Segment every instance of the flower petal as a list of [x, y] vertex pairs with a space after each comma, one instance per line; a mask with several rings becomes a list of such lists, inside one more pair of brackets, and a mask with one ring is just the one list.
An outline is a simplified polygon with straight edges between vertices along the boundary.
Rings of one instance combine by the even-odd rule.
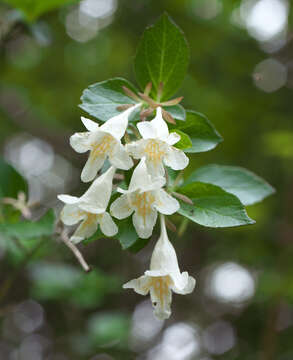
[[144, 121], [137, 124], [140, 133], [144, 140], [145, 139], [157, 139], [166, 140], [169, 134], [168, 126], [167, 125], [162, 116], [162, 109], [158, 106], [155, 118], [151, 121]]
[[144, 121], [137, 123], [137, 127], [140, 133], [144, 140], [145, 139], [155, 138], [157, 137], [157, 133], [156, 130], [151, 122], [152, 121]]
[[128, 123], [128, 118], [131, 113], [138, 107], [142, 104], [138, 104], [134, 106], [111, 118], [103, 124], [100, 128], [101, 130], [106, 132], [110, 134], [118, 140], [120, 140], [123, 136], [126, 130]]
[[114, 148], [112, 154], [109, 154], [109, 159], [110, 163], [119, 169], [127, 170], [131, 168], [133, 166], [133, 162], [126, 150], [121, 143], [117, 143]]
[[134, 213], [132, 218], [134, 226], [139, 237], [145, 239], [151, 236], [153, 231], [153, 229], [157, 219], [157, 211], [152, 209], [149, 213], [144, 216], [140, 215], [137, 211]]
[[103, 165], [106, 158], [106, 154], [100, 155], [96, 155], [92, 150], [90, 154], [90, 155], [82, 171], [81, 176], [81, 180], [84, 182], [89, 182], [93, 180]]
[[108, 212], [105, 212], [99, 222], [100, 224], [101, 230], [104, 235], [111, 237], [117, 234], [118, 232], [118, 228], [117, 226]]
[[133, 172], [130, 182], [129, 188], [127, 192], [133, 192], [139, 190], [144, 192], [149, 191], [156, 189], [158, 189], [164, 185], [165, 183], [165, 179], [161, 177], [157, 179], [154, 181], [148, 172], [148, 171], [145, 158], [142, 158], [139, 164], [138, 164]]
[[184, 272], [180, 275], [182, 276], [182, 280], [181, 283], [186, 285], [183, 286], [185, 287], [180, 286], [180, 287], [177, 286], [178, 282], [174, 283], [174, 284], [172, 287], [172, 289], [175, 293], [185, 295], [190, 293], [193, 292], [196, 282], [196, 280], [191, 276], [189, 276], [187, 272]]
[[162, 283], [157, 285], [160, 285], [160, 289], [156, 289], [153, 285], [150, 289], [150, 294], [152, 303], [154, 310], [154, 315], [160, 320], [164, 320], [169, 318], [171, 314], [172, 293], [167, 283], [165, 283], [163, 279], [160, 279]]
[[152, 277], [161, 277], [168, 276], [169, 274], [169, 272], [163, 269], [160, 269], [156, 270], [149, 270], [145, 271], [145, 275]]
[[162, 161], [154, 161], [147, 159], [146, 158], [146, 163], [149, 174], [154, 178], [163, 177], [165, 176], [165, 170]]
[[168, 153], [165, 155], [164, 160], [165, 165], [169, 166], [170, 167], [174, 170], [181, 170], [185, 168], [188, 164], [189, 163], [189, 159], [182, 150], [180, 150], [172, 146], [169, 149]]
[[135, 292], [141, 295], [147, 295], [148, 291], [149, 293], [150, 287], [151, 279], [147, 276], [144, 275], [136, 279], [131, 280], [123, 285], [123, 288], [126, 289], [134, 289]]
[[86, 214], [82, 211], [79, 208], [77, 204], [66, 204], [63, 208], [60, 214], [60, 217], [63, 223], [66, 225], [70, 226], [78, 223], [78, 222], [86, 217]]
[[127, 152], [136, 159], [140, 159], [145, 155], [144, 153], [144, 149], [147, 142], [147, 140], [143, 139], [141, 139], [130, 143], [125, 146]]
[[76, 133], [70, 137], [70, 144], [73, 149], [77, 152], [79, 153], [83, 153], [89, 150], [90, 150], [90, 132], [78, 132], [80, 133]]
[[162, 140], [166, 140], [168, 138], [169, 134], [168, 126], [166, 122], [164, 120], [162, 116], [162, 110], [160, 106], [159, 108], [158, 106], [157, 111], [155, 118], [151, 121], [153, 127], [156, 129], [157, 137], [158, 138]]
[[118, 198], [111, 204], [110, 211], [111, 215], [118, 219], [123, 219], [129, 217], [132, 213], [134, 209], [132, 208], [128, 199], [128, 195], [127, 194], [123, 194], [125, 195], [122, 195]]
[[93, 132], [98, 130], [99, 128], [99, 124], [89, 119], [82, 116], [81, 115], [81, 120], [88, 131]]
[[75, 203], [79, 202], [79, 198], [77, 197], [64, 194], [57, 195], [58, 199], [67, 204], [77, 204]]
[[170, 134], [166, 140], [166, 141], [169, 145], [173, 145], [179, 141], [180, 141], [181, 137], [180, 135], [175, 132], [174, 132], [170, 133]]
[[83, 239], [88, 238], [94, 234], [97, 230], [98, 225], [97, 216], [90, 215], [80, 224], [74, 234], [71, 236], [70, 241], [71, 241], [76, 244], [83, 240]]
[[154, 206], [159, 212], [165, 215], [170, 215], [174, 213], [179, 210], [180, 206], [179, 202], [170, 195], [165, 191], [165, 190], [161, 189], [156, 191], [156, 203]]
[[162, 215], [160, 216], [161, 222], [161, 234], [156, 244], [152, 254], [150, 266], [150, 271], [164, 271], [168, 273], [172, 278], [174, 282], [173, 276], [177, 276], [181, 276], [176, 253], [174, 248], [168, 238], [165, 222], [164, 216]]
[[104, 173], [96, 179], [85, 193], [79, 200], [80, 200], [79, 204], [80, 208], [88, 212], [97, 214], [104, 213], [108, 205], [110, 198], [112, 190], [112, 185], [113, 177], [116, 169], [112, 166]]

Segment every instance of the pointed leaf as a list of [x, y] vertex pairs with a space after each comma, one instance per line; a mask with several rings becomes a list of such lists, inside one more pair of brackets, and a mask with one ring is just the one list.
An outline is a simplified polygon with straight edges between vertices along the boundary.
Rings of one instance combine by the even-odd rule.
[[174, 119], [179, 120], [185, 121], [186, 117], [186, 112], [183, 106], [179, 104], [175, 105], [169, 106], [163, 106], [163, 108], [171, 114]]
[[135, 93], [137, 93], [137, 91], [131, 83], [126, 80], [122, 78], [114, 78], [109, 80], [93, 84], [83, 91], [81, 98], [82, 103], [78, 106], [91, 115], [100, 120], [105, 121], [112, 117], [122, 112], [116, 108], [124, 104], [135, 104], [136, 101], [124, 93], [123, 86], [127, 87]]
[[189, 148], [192, 146], [192, 142], [190, 138], [187, 134], [180, 130], [177, 129], [171, 130], [170, 133], [174, 132], [181, 136], [180, 141], [173, 145], [175, 147], [182, 150], [187, 151], [185, 150]]
[[135, 61], [135, 70], [137, 81], [143, 90], [150, 81], [152, 84], [151, 96], [156, 100], [160, 83], [163, 83], [163, 88], [161, 100], [168, 100], [179, 88], [185, 76], [189, 59], [189, 49], [183, 33], [167, 14], [163, 14], [160, 18], [154, 25], [146, 29], [138, 46]]
[[195, 182], [176, 190], [193, 200], [193, 206], [180, 201], [181, 207], [179, 211], [180, 214], [199, 224], [204, 226], [217, 228], [220, 227], [233, 227], [243, 225], [252, 224], [255, 222], [248, 217], [244, 207], [236, 196], [225, 191], [217, 186], [200, 182]]
[[219, 186], [228, 192], [237, 196], [244, 205], [250, 205], [259, 202], [268, 196], [274, 193], [275, 189], [264, 180], [253, 173], [241, 167], [227, 166], [212, 164], [213, 165], [204, 166], [193, 172], [186, 182], [186, 184], [196, 181], [213, 184]]
[[211, 150], [217, 146], [223, 139], [214, 127], [204, 115], [200, 113], [193, 111], [186, 111], [186, 120], [183, 122], [177, 122], [175, 126], [170, 126], [171, 129], [176, 129], [180, 130], [189, 135], [192, 142], [192, 146], [185, 151], [189, 153], [194, 153], [203, 152]]

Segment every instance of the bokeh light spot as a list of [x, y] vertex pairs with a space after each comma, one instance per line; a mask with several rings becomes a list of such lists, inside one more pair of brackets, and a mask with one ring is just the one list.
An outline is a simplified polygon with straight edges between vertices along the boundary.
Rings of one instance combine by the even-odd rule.
[[275, 91], [279, 89], [285, 85], [287, 80], [287, 68], [281, 63], [274, 59], [270, 58], [263, 61], [256, 66], [253, 73], [253, 79], [256, 86], [260, 89], [266, 92], [270, 93]]
[[160, 360], [164, 359], [173, 360], [190, 360], [199, 355], [201, 350], [199, 332], [197, 328], [185, 323], [176, 323], [168, 327], [164, 332], [162, 342], [150, 351], [147, 360]]
[[32, 300], [27, 300], [16, 307], [13, 313], [13, 320], [18, 329], [26, 333], [30, 333], [35, 331], [40, 328], [43, 324], [44, 320], [44, 313], [43, 309], [40, 304]]
[[280, 33], [286, 29], [287, 25], [288, 12], [289, 8], [287, 1], [283, 0], [246, 0], [242, 2], [241, 9], [241, 15], [246, 24], [247, 29], [250, 35], [260, 41], [267, 41]]
[[213, 269], [211, 273], [207, 278], [207, 286], [206, 290], [208, 295], [217, 299], [222, 302], [227, 302], [234, 303], [238, 304], [246, 301], [252, 297], [255, 290], [255, 286], [253, 277], [248, 270], [241, 266], [235, 263], [229, 262], [220, 265]]
[[236, 341], [234, 331], [232, 327], [228, 322], [223, 321], [219, 321], [214, 323], [205, 329], [203, 336], [203, 343], [208, 352], [212, 354], [218, 355], [222, 354], [226, 352], [235, 346]]

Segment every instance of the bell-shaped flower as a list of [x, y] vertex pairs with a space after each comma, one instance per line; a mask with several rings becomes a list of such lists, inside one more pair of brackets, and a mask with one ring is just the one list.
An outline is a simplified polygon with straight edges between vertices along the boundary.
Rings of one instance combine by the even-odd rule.
[[99, 224], [102, 232], [107, 236], [114, 236], [118, 231], [117, 227], [109, 213], [106, 211], [110, 198], [112, 190], [112, 182], [115, 171], [115, 167], [110, 167], [108, 170], [94, 181], [89, 188], [80, 198], [68, 195], [59, 195], [58, 198], [66, 204], [61, 213], [61, 219], [65, 225], [71, 226], [81, 222], [70, 239], [73, 243], [77, 243], [93, 235], [97, 230]]
[[189, 160], [182, 150], [180, 150], [172, 146], [180, 140], [180, 135], [174, 132], [173, 133], [169, 133], [168, 127], [162, 116], [162, 109], [158, 106], [156, 115], [154, 119], [150, 121], [144, 121], [137, 124], [138, 129], [142, 137], [143, 138], [139, 140], [126, 145], [126, 148], [129, 154], [138, 159], [145, 157], [149, 173], [154, 177], [159, 176], [164, 176], [164, 164], [174, 170], [182, 170], [188, 165]]
[[181, 273], [179, 267], [175, 249], [169, 241], [165, 225], [164, 217], [161, 215], [161, 234], [159, 239], [156, 244], [151, 258], [150, 269], [146, 271], [144, 275], [136, 279], [130, 281], [123, 285], [123, 288], [131, 288], [139, 294], [146, 295], [150, 292], [151, 299], [153, 306], [155, 316], [160, 319], [167, 319], [171, 314], [172, 291], [178, 294], [186, 295], [192, 292], [195, 286], [195, 279], [186, 272]]
[[124, 190], [118, 187], [117, 191], [124, 194], [113, 202], [110, 208], [110, 211], [113, 216], [118, 219], [123, 219], [129, 216], [134, 212], [132, 219], [137, 233], [141, 238], [146, 238], [150, 237], [157, 219], [157, 212], [168, 215], [175, 213], [180, 207], [178, 201], [171, 196], [164, 190], [162, 188], [165, 184], [166, 180], [162, 177], [158, 177], [153, 180], [147, 170], [145, 159], [144, 157], [134, 170], [128, 190]]
[[80, 153], [90, 151], [89, 157], [81, 173], [81, 181], [88, 182], [93, 180], [103, 165], [107, 157], [108, 157], [111, 164], [117, 168], [127, 170], [133, 166], [133, 162], [132, 160], [121, 143], [121, 139], [125, 133], [128, 123], [128, 118], [133, 110], [140, 106], [140, 103], [134, 106], [113, 117], [100, 126], [95, 122], [82, 116], [81, 119], [88, 132], [76, 133], [70, 137], [70, 143], [74, 150]]

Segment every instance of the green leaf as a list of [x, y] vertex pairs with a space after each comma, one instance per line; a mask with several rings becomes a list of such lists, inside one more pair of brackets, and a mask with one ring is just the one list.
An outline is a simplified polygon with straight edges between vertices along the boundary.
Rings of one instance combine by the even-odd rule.
[[132, 222], [132, 218], [131, 216], [127, 218], [127, 219], [119, 221], [119, 224], [117, 221], [118, 228], [119, 226], [119, 231], [117, 235], [115, 236], [119, 241], [121, 245], [123, 250], [129, 249], [130, 247], [134, 245], [139, 238], [133, 226]]
[[225, 191], [217, 186], [200, 182], [196, 182], [184, 186], [176, 190], [179, 192], [193, 200], [193, 206], [180, 201], [181, 205], [179, 212], [182, 215], [199, 224], [204, 226], [217, 228], [220, 227], [231, 227], [249, 224], [253, 224], [255, 222], [248, 217], [244, 207], [236, 196]]
[[203, 152], [211, 150], [217, 146], [223, 139], [214, 127], [204, 115], [200, 113], [193, 111], [186, 111], [186, 122], [179, 122], [174, 126], [170, 126], [171, 129], [176, 129], [180, 130], [189, 135], [192, 142], [192, 146], [185, 151], [189, 153], [194, 153]]
[[227, 166], [213, 164], [202, 167], [197, 170], [187, 179], [186, 184], [196, 181], [213, 184], [218, 186], [231, 193], [237, 196], [244, 205], [250, 205], [259, 202], [268, 196], [274, 193], [275, 189], [264, 180], [253, 173], [241, 167]]
[[8, 197], [17, 198], [19, 191], [23, 191], [23, 192], [27, 193], [27, 184], [26, 182], [20, 174], [10, 165], [1, 159], [0, 160], [0, 198], [4, 197]]
[[179, 104], [175, 105], [169, 106], [164, 106], [164, 109], [170, 113], [174, 119], [179, 120], [185, 121], [186, 117], [186, 112], [183, 106]]
[[122, 87], [124, 86], [136, 93], [137, 91], [131, 83], [126, 80], [122, 78], [115, 78], [105, 81], [93, 84], [83, 91], [81, 98], [82, 103], [78, 106], [93, 116], [100, 120], [105, 121], [112, 117], [121, 113], [116, 107], [126, 104], [135, 104], [134, 100], [125, 94]]
[[[168, 189], [171, 191], [177, 191], [178, 187], [182, 186], [184, 181], [183, 177], [183, 173], [172, 169], [170, 167], [166, 167], [167, 172], [168, 176]], [[176, 185], [175, 183], [176, 181]]]
[[176, 129], [170, 131], [171, 133], [173, 132], [177, 133], [181, 137], [180, 141], [175, 144], [174, 146], [179, 149], [184, 150], [190, 148], [192, 146], [192, 142], [190, 138], [187, 134], [180, 130]]
[[13, 223], [14, 222], [8, 223], [0, 223], [0, 232], [6, 235], [11, 237], [15, 237], [22, 240], [29, 239], [37, 238], [43, 236], [48, 236], [52, 235], [54, 231], [54, 226], [55, 216], [53, 210], [49, 210], [41, 219], [35, 222], [35, 221], [24, 220], [19, 222]]
[[[115, 220], [119, 230], [117, 234], [110, 238], [118, 239], [123, 250], [128, 250], [134, 253], [136, 253], [139, 251], [148, 243], [149, 239], [140, 239], [137, 234], [133, 226], [132, 219], [132, 215], [126, 219], [120, 221], [116, 219]], [[100, 239], [105, 238], [109, 238], [100, 231], [100, 226], [97, 231], [94, 235], [87, 239], [83, 240], [83, 244], [88, 244]]]
[[24, 14], [27, 19], [31, 21], [35, 19], [41, 15], [47, 12], [58, 8], [64, 5], [69, 4], [75, 2], [77, 2], [77, 0], [3, 0], [3, 1], [12, 6], [20, 10]]
[[148, 244], [149, 239], [141, 239], [137, 234], [134, 228], [132, 221], [132, 216], [131, 216], [126, 219], [118, 222], [117, 224], [119, 228], [118, 234], [114, 237], [118, 239], [121, 245], [123, 250], [128, 250], [134, 253], [136, 253], [146, 246], [147, 242]]
[[163, 14], [157, 22], [152, 26], [146, 29], [138, 46], [135, 61], [135, 71], [137, 80], [142, 89], [150, 82], [152, 82], [151, 96], [157, 99], [158, 88], [161, 82], [163, 83], [163, 92], [160, 100], [165, 100], [170, 98], [179, 88], [185, 76], [189, 60], [189, 49], [183, 33], [167, 14]]

